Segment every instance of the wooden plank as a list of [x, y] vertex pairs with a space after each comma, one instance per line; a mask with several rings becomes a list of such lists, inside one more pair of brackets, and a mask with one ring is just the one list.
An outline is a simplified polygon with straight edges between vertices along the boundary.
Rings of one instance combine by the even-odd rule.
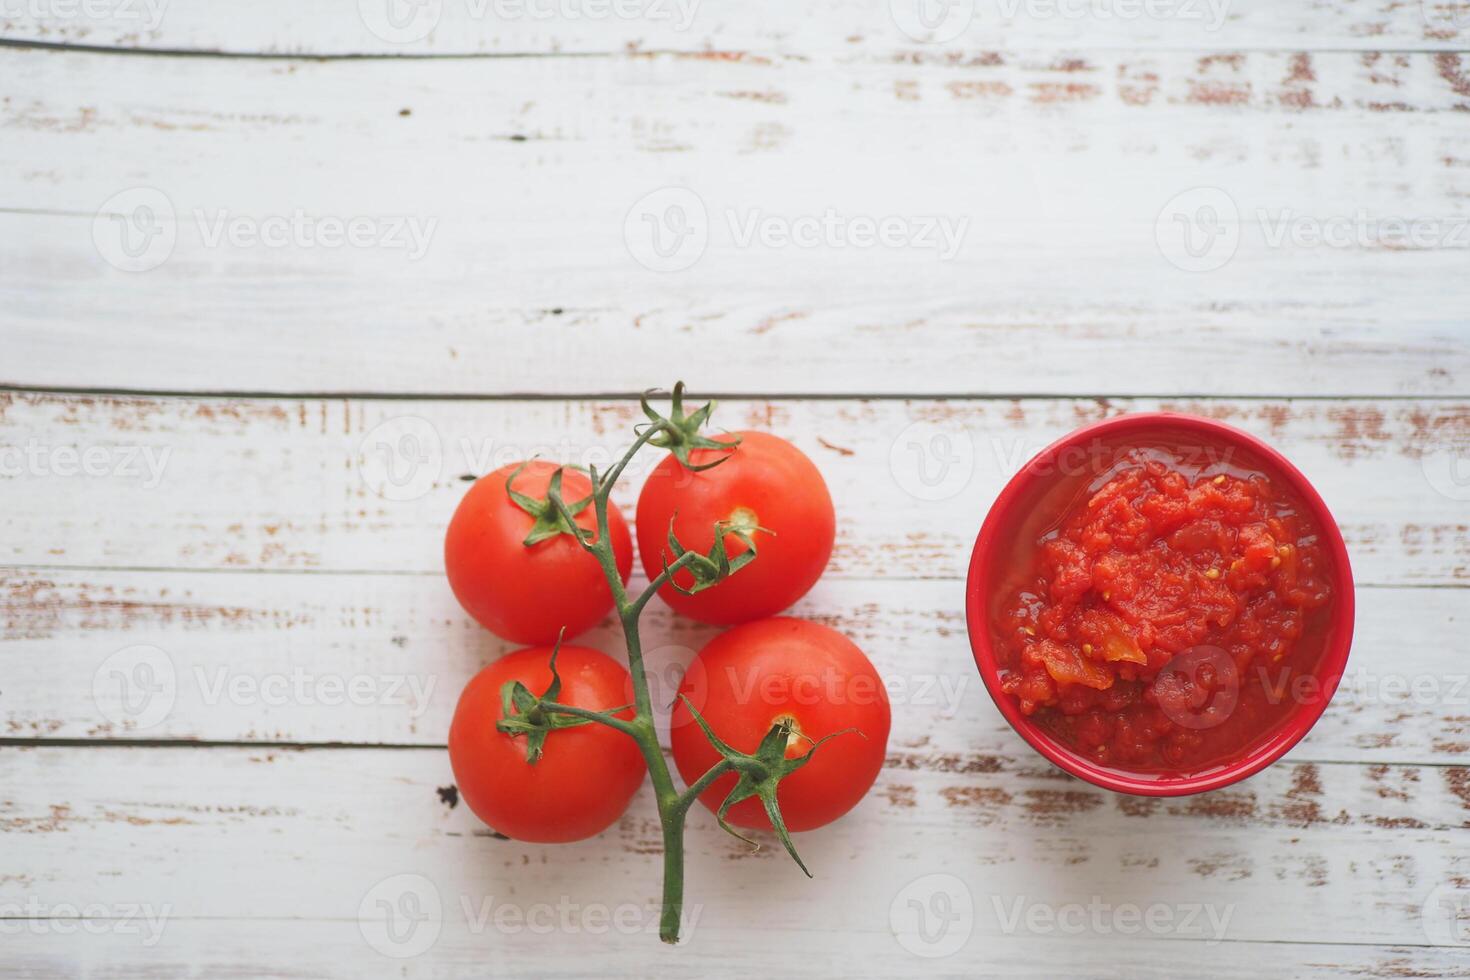
[[[1470, 282], [1464, 276], [1470, 93], [1458, 55], [1125, 52], [1066, 57], [1037, 53], [891, 59], [833, 67], [800, 59], [600, 58], [298, 63], [139, 58], [0, 49], [0, 64], [18, 95], [0, 107], [0, 125], [25, 137], [0, 144], [0, 166], [15, 177], [0, 200], [0, 295], [7, 348], [0, 381], [14, 385], [251, 392], [622, 393], [682, 372], [706, 387], [745, 393], [1005, 394], [1464, 395], [1470, 370]], [[692, 268], [661, 272], [640, 219], [698, 214], [708, 217], [708, 242]], [[146, 203], [175, 237], [162, 266], [126, 273], [118, 221]], [[1183, 228], [1204, 235], [1208, 206], [1227, 228], [1209, 273], [1180, 269]], [[896, 247], [851, 245], [853, 232], [893, 217]], [[321, 246], [319, 233], [361, 219], [366, 246]], [[747, 237], [756, 228], [812, 235], [813, 248]], [[281, 248], [224, 235], [246, 234], [282, 232]], [[1323, 227], [1343, 232], [1342, 248], [1310, 243]], [[1395, 221], [1424, 237], [1406, 246]]]
[[[581, 465], [605, 465], [622, 453], [640, 413], [632, 401], [560, 402], [115, 397], [0, 393], [0, 443], [9, 490], [0, 518], [0, 560], [9, 565], [439, 573], [443, 530], [467, 487], [463, 479], [533, 455]], [[1449, 401], [1005, 400], [1001, 401], [727, 401], [716, 411], [717, 426], [760, 428], [790, 437], [819, 463], [840, 513], [831, 577], [864, 579], [963, 578], [975, 535], [994, 494], [1031, 455], [1076, 426], [1105, 415], [1162, 408], [1210, 415], [1257, 433], [1286, 454], [1313, 480], [1342, 525], [1360, 584], [1462, 584], [1470, 580], [1470, 526], [1466, 522], [1463, 467], [1470, 454], [1470, 405]], [[631, 518], [640, 478], [660, 457], [651, 452], [635, 461], [615, 498]]]
[[573, 978], [647, 977], [651, 962], [669, 980], [789, 975], [799, 964], [820, 958], [821, 969], [848, 977], [887, 980], [919, 969], [934, 977], [985, 974], [1035, 980], [1084, 975], [1097, 980], [1251, 980], [1264, 976], [1287, 975], [1304, 980], [1332, 980], [1347, 974], [1367, 980], [1412, 977], [1462, 978], [1468, 975], [1462, 949], [1418, 946], [1389, 947], [1360, 944], [1223, 943], [1183, 940], [1154, 941], [1112, 937], [1103, 945], [1093, 938], [989, 936], [971, 940], [959, 955], [922, 959], [901, 948], [893, 937], [875, 933], [809, 934], [777, 929], [753, 942], [750, 934], [704, 928], [676, 951], [658, 949], [655, 936], [576, 926], [528, 937], [501, 930], [473, 931], [454, 922], [442, 922], [428, 951], [415, 958], [391, 961], [369, 947], [355, 921], [290, 922], [172, 920], [157, 945], [145, 948], [135, 934], [118, 934], [103, 924], [64, 933], [49, 923], [11, 927], [0, 976], [29, 979], [108, 975], [124, 971], [141, 976], [242, 975], [263, 980], [298, 980], [302, 977], [356, 979], [389, 970], [403, 978], [491, 975]]
[[[954, 976], [1467, 976], [1470, 690], [1457, 662], [1470, 569], [1470, 332], [1466, 257], [1470, 1], [1360, 0], [1306, 6], [1234, 0], [1213, 32], [1184, 17], [994, 16], [983, 0], [969, 29], [942, 45], [905, 37], [884, 0], [752, 1], [748, 19], [701, 7], [686, 28], [651, 16], [486, 17], [478, 0], [452, 0], [421, 41], [373, 35], [356, 0], [256, 4], [249, 16], [197, 0], [173, 0], [151, 26], [116, 5], [98, 18], [58, 2], [0, 4], [0, 173], [0, 386], [242, 393], [242, 397], [0, 396], [0, 643], [10, 663], [0, 694], [1, 976], [753, 975]], [[454, 798], [442, 741], [457, 692], [475, 668], [505, 648], [460, 614], [438, 571], [438, 538], [468, 475], [530, 452], [593, 463], [616, 452], [633, 415], [629, 402], [434, 401], [436, 395], [622, 394], [682, 375], [702, 388], [751, 395], [1084, 395], [1010, 400], [733, 400], [719, 418], [791, 434], [828, 472], [844, 523], [831, 574], [798, 610], [852, 634], [896, 687], [891, 755], [871, 799], [837, 826], [799, 841], [818, 880], [803, 880], [771, 843], [753, 856], [699, 811], [691, 829], [691, 940], [670, 952], [650, 935], [659, 841], [647, 792], [604, 838], [554, 851], [493, 840]], [[1342, 519], [1360, 578], [1358, 641], [1346, 690], [1288, 761], [1233, 789], [1186, 801], [1111, 796], [1057, 774], [1010, 732], [979, 685], [964, 638], [961, 577], [971, 538], [995, 490], [1031, 451], [1085, 419], [1161, 405], [1211, 413], [1262, 434], [1302, 464]], [[734, 218], [773, 215], [778, 229], [832, 212], [840, 220], [968, 221], [951, 259], [924, 248], [740, 245]], [[205, 219], [231, 214], [246, 232], [302, 211], [308, 221], [420, 222], [427, 251], [388, 247], [210, 244]], [[693, 268], [666, 272], [625, 225], [655, 188], [690, 188], [711, 219], [710, 242]], [[141, 203], [158, 188], [179, 239], [161, 267], [130, 274], [108, 234]], [[659, 700], [709, 632], [654, 608], [647, 626]], [[1182, 256], [1168, 219], [1210, 205], [1241, 240], [1223, 267]], [[139, 57], [16, 49], [14, 42], [293, 56], [285, 59]], [[423, 951], [397, 942], [405, 900], [430, 895], [443, 906]], [[950, 956], [923, 931], [956, 885], [967, 902]], [[1342, 247], [1275, 238], [1288, 211], [1298, 232], [1339, 220], [1355, 225]], [[1137, 936], [1108, 915], [1122, 908], [1168, 920]], [[173, 681], [164, 712], [128, 685]], [[1394, 220], [1430, 233], [1423, 244], [1385, 238]], [[408, 55], [410, 60], [312, 62], [337, 54]], [[442, 55], [576, 55], [437, 60]]]
[[1269, 0], [1174, 0], [1146, 5], [1115, 0], [984, 0], [963, 4], [928, 31], [916, 20], [913, 4], [880, 0], [781, 3], [776, 0], [750, 0], [738, 18], [699, 0], [640, 0], [617, 5], [543, 0], [453, 0], [403, 8], [398, 24], [388, 20], [387, 0], [333, 0], [305, 5], [282, 0], [261, 0], [249, 12], [215, 7], [204, 0], [141, 1], [109, 4], [13, 4], [0, 19], [0, 31], [9, 40], [106, 46], [132, 50], [175, 50], [306, 55], [610, 54], [647, 50], [753, 52], [850, 57], [901, 51], [1041, 47], [1231, 48], [1240, 50], [1309, 48], [1462, 49], [1470, 26], [1470, 7], [1460, 0], [1334, 2], [1309, 5], [1272, 4]]
[[[757, 851], [721, 833], [703, 809], [690, 822], [689, 897], [702, 906], [694, 930], [795, 944], [848, 945], [854, 937], [887, 937], [891, 907], [905, 904], [907, 884], [938, 873], [959, 878], [974, 902], [970, 955], [983, 956], [986, 938], [1007, 933], [1004, 911], [1022, 903], [1052, 907], [1095, 901], [1171, 907], [1176, 938], [1270, 941], [1448, 945], [1420, 915], [1432, 891], [1465, 881], [1466, 769], [1279, 765], [1238, 788], [1190, 800], [1151, 803], [1110, 795], [1060, 776], [1029, 758], [999, 757], [974, 771], [889, 766], [869, 799], [847, 818], [798, 842], [817, 880], [807, 883], [776, 847]], [[33, 917], [64, 903], [170, 908], [181, 919], [352, 921], [396, 875], [420, 875], [439, 896], [447, 921], [475, 913], [486, 895], [522, 906], [649, 904], [658, 892], [657, 832], [646, 791], [603, 838], [552, 849], [489, 838], [464, 806], [448, 806], [449, 765], [443, 751], [7, 747], [0, 754], [6, 792], [0, 804], [0, 833], [25, 864], [0, 882], [0, 903], [33, 903]], [[1182, 906], [1213, 908], [1215, 929], [1199, 916], [1185, 929]], [[793, 902], [803, 910], [799, 927], [791, 922]]]
[[[14, 739], [170, 739], [274, 743], [443, 744], [459, 693], [478, 668], [511, 648], [468, 621], [436, 575], [232, 574], [41, 570], [16, 569], [0, 575], [0, 631], [10, 683], [0, 690], [0, 735]], [[1319, 762], [1458, 763], [1470, 758], [1470, 674], [1444, 653], [1459, 646], [1464, 629], [1464, 594], [1456, 589], [1365, 588], [1358, 591], [1358, 622], [1350, 670], [1336, 700], [1294, 757]], [[996, 711], [971, 661], [965, 636], [961, 581], [825, 581], [793, 611], [841, 629], [869, 654], [889, 686], [896, 711], [894, 744], [923, 745], [925, 755], [960, 760], [1029, 752]], [[696, 651], [719, 631], [678, 619], [656, 602], [645, 618], [643, 635], [657, 702], [667, 706]], [[620, 656], [622, 636], [609, 622], [580, 641]]]

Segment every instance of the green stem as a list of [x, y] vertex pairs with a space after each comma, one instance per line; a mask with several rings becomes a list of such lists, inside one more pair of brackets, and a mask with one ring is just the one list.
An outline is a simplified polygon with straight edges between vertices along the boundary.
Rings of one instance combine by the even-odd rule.
[[638, 616], [636, 612], [625, 612], [621, 618], [625, 637], [630, 673], [632, 677], [636, 715], [635, 722], [639, 721], [646, 722], [649, 732], [653, 731], [651, 702], [645, 670], [643, 665], [641, 643], [638, 628]]
[[660, 810], [663, 826], [664, 860], [664, 874], [662, 904], [660, 920], [660, 937], [663, 942], [672, 944], [678, 941], [681, 924], [683, 898], [684, 860], [683, 842], [685, 818], [685, 811], [670, 813], [661, 805]]
[[641, 615], [642, 610], [649, 600], [672, 578], [675, 573], [689, 564], [698, 556], [691, 552], [683, 555], [670, 564], [654, 579], [648, 585], [638, 598], [628, 605], [625, 615], [630, 615], [635, 619]]
[[[595, 481], [594, 502], [597, 530], [595, 541], [583, 545], [595, 556], [609, 585], [624, 633], [634, 696], [634, 717], [629, 721], [564, 705], [548, 705], [548, 709], [589, 718], [633, 737], [645, 761], [654, 790], [662, 826], [665, 853], [664, 884], [660, 931], [662, 941], [677, 943], [682, 912], [683, 880], [683, 834], [689, 799], [680, 796], [657, 738], [637, 621], [648, 601], [676, 570], [684, 565], [684, 555], [656, 578], [638, 598], [630, 601], [618, 571], [609, 528], [609, 502], [612, 488], [634, 455], [666, 426], [660, 424], [650, 425], [611, 469]], [[553, 503], [565, 513], [567, 505], [553, 493]]]
[[[723, 759], [680, 794], [676, 786], [656, 733], [639, 632], [639, 618], [649, 600], [680, 570], [695, 563], [701, 557], [694, 552], [685, 552], [661, 571], [635, 599], [630, 600], [618, 571], [609, 528], [610, 495], [614, 485], [636, 453], [661, 433], [673, 433], [674, 423], [664, 420], [648, 425], [613, 468], [600, 476], [594, 474], [593, 500], [597, 527], [595, 539], [589, 542], [585, 536], [578, 536], [584, 548], [594, 555], [608, 583], [624, 633], [634, 697], [634, 716], [630, 719], [553, 702], [543, 702], [539, 708], [604, 724], [633, 738], [643, 756], [652, 783], [663, 833], [664, 877], [659, 937], [670, 944], [678, 941], [681, 923], [684, 879], [684, 831], [689, 808], [716, 779], [736, 769], [729, 759]], [[578, 525], [556, 489], [547, 496], [570, 528]], [[681, 386], [675, 392], [676, 414], [682, 418], [677, 406]]]
[[[714, 543], [707, 555], [683, 547], [670, 524], [668, 531], [669, 551], [674, 557], [637, 597], [630, 600], [614, 554], [609, 520], [611, 491], [633, 457], [646, 444], [669, 450], [680, 465], [694, 472], [720, 464], [739, 441], [715, 442], [697, 434], [713, 408], [713, 401], [687, 417], [682, 411], [682, 383], [675, 386], [669, 416], [660, 416], [643, 398], [642, 407], [652, 422], [605, 474], [592, 473], [595, 532], [582, 528], [561, 496], [561, 470], [554, 475], [545, 497], [551, 508], [530, 500], [522, 506], [558, 533], [568, 533], [596, 559], [607, 583], [624, 633], [634, 704], [597, 712], [555, 702], [560, 686], [553, 669], [553, 686], [531, 707], [532, 696], [520, 685], [502, 691], [507, 713], [515, 700], [536, 724], [504, 719], [496, 724], [500, 730], [542, 740], [535, 743], [538, 754], [547, 731], [580, 723], [544, 719], [546, 713], [566, 715], [611, 727], [633, 739], [643, 757], [653, 787], [663, 835], [664, 878], [659, 937], [667, 943], [677, 943], [680, 934], [684, 885], [684, 830], [691, 805], [723, 775], [738, 776], [715, 816], [720, 828], [752, 844], [725, 819], [731, 807], [743, 801], [757, 798], [781, 843], [803, 872], [810, 876], [789, 835], [776, 797], [778, 783], [809, 762], [817, 747], [840, 732], [817, 739], [804, 756], [786, 757], [792, 729], [784, 723], [773, 723], [754, 754], [738, 750], [723, 742], [692, 705], [687, 705], [694, 720], [722, 759], [680, 794], [657, 737], [639, 630], [640, 615], [652, 597], [682, 569], [694, 578], [689, 594], [715, 586], [757, 558], [751, 534], [765, 530], [750, 522], [719, 521], [713, 525]], [[706, 463], [693, 464], [688, 456], [692, 449], [724, 449], [727, 455]], [[742, 540], [746, 549], [731, 559], [724, 543], [728, 534]], [[630, 707], [632, 718], [617, 717]], [[528, 752], [528, 763], [538, 758]]]
[[688, 787], [678, 800], [676, 806], [682, 811], [687, 811], [693, 803], [715, 780], [729, 772], [734, 772], [735, 768], [728, 759], [723, 758], [701, 777]]
[[626, 466], [642, 447], [661, 432], [666, 431], [667, 427], [664, 423], [648, 425], [644, 432], [639, 435], [624, 455], [599, 481], [599, 486], [595, 488], [605, 500], [609, 494], [600, 492], [604, 486], [608, 492], [619, 478]]
[[637, 731], [629, 721], [606, 713], [554, 702], [541, 701], [536, 710], [544, 712], [557, 713], [576, 717], [603, 724], [631, 737], [637, 737]]

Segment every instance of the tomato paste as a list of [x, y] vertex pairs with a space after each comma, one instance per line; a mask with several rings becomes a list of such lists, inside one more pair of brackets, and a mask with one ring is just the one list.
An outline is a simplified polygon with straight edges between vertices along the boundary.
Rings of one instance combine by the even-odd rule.
[[1321, 648], [1319, 635], [1330, 595], [1328, 560], [1305, 508], [1280, 481], [1230, 455], [1185, 446], [1119, 447], [1098, 466], [1099, 476], [1075, 480], [1070, 500], [1018, 543], [1017, 574], [999, 598], [992, 619], [1002, 671], [1002, 690], [1058, 740], [1099, 763], [1133, 771], [1168, 773], [1195, 772], [1236, 758], [1283, 720]]

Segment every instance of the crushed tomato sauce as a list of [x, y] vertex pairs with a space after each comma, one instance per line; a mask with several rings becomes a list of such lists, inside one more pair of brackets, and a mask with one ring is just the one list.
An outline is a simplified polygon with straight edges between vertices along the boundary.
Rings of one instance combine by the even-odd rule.
[[1300, 502], [1263, 471], [1216, 464], [1196, 465], [1196, 452], [1165, 446], [1121, 449], [1103, 475], [1079, 491], [1073, 506], [1029, 545], [1034, 554], [1014, 587], [1004, 591], [993, 619], [1004, 691], [1060, 741], [1099, 763], [1137, 771], [1180, 773], [1226, 762], [1270, 731], [1290, 710], [1289, 684], [1295, 675], [1311, 672], [1322, 645], [1312, 641], [1325, 617], [1313, 615], [1330, 601], [1328, 559]]

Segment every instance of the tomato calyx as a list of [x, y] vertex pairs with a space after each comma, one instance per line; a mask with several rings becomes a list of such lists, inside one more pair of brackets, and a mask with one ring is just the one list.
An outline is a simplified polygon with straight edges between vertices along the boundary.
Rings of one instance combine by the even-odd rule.
[[[714, 542], [708, 554], [698, 553], [684, 547], [678, 540], [674, 530], [674, 520], [671, 517], [667, 541], [669, 550], [663, 554], [664, 575], [671, 588], [685, 595], [692, 595], [712, 587], [757, 559], [757, 550], [752, 536], [757, 532], [775, 534], [768, 529], [738, 520], [719, 521], [714, 524]], [[726, 535], [732, 535], [745, 545], [746, 550], [733, 558], [729, 557], [725, 544]], [[693, 586], [688, 588], [680, 586], [673, 574], [675, 564], [689, 571], [694, 580]]]
[[601, 712], [592, 712], [555, 703], [563, 685], [555, 666], [562, 639], [560, 635], [551, 654], [549, 665], [552, 678], [547, 688], [538, 698], [521, 681], [508, 681], [501, 689], [502, 717], [496, 722], [496, 730], [513, 737], [523, 736], [527, 739], [526, 762], [535, 765], [542, 756], [548, 735], [555, 730], [582, 726], [605, 718], [611, 720], [614, 715], [631, 707], [627, 705]]
[[[740, 442], [739, 436], [728, 435], [726, 441], [717, 441], [701, 434], [699, 430], [707, 423], [716, 403], [711, 400], [691, 414], [685, 416], [682, 401], [685, 384], [680, 380], [673, 388], [670, 410], [667, 416], [661, 415], [651, 406], [648, 399], [657, 389], [650, 389], [644, 392], [640, 400], [644, 413], [659, 430], [648, 441], [649, 445], [669, 450], [683, 467], [695, 472], [711, 468], [725, 461]], [[688, 454], [695, 449], [709, 449], [725, 451], [725, 455], [703, 464], [692, 463]]]
[[[726, 814], [732, 806], [752, 797], [759, 798], [775, 833], [785, 849], [805, 875], [813, 877], [794, 847], [778, 804], [777, 789], [780, 781], [806, 765], [820, 746], [830, 739], [849, 733], [862, 734], [857, 728], [849, 728], [831, 733], [813, 741], [798, 730], [793, 719], [786, 716], [776, 719], [754, 753], [742, 753], [720, 740], [686, 696], [680, 696], [704, 735], [724, 759], [718, 766], [738, 773], [738, 780], [716, 813], [718, 823], [726, 832], [759, 849], [759, 843], [743, 835], [726, 821]], [[796, 739], [806, 739], [813, 744], [804, 754], [791, 758], [787, 756], [788, 747]]]
[[512, 483], [529, 464], [528, 460], [518, 466], [506, 480], [506, 493], [515, 505], [534, 518], [534, 522], [523, 544], [528, 547], [563, 534], [569, 534], [582, 542], [584, 531], [574, 521], [574, 516], [594, 501], [592, 493], [576, 503], [560, 503], [563, 468], [558, 467], [551, 477], [546, 495], [539, 499], [512, 489]]

